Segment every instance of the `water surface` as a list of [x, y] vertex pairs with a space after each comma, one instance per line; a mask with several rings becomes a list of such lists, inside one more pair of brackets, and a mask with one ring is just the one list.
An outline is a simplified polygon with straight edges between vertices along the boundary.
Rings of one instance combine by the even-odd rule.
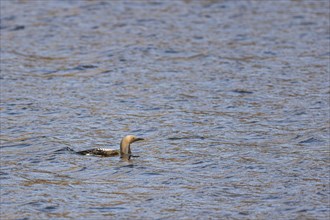
[[[1, 0], [1, 98], [0, 199], [1, 219], [316, 219], [329, 219], [329, 196], [329, 81], [329, 1], [112, 1], [14, 1]], [[95, 147], [119, 148], [120, 139], [128, 133], [148, 139], [132, 145], [133, 153], [140, 156], [128, 162], [119, 159], [77, 155], [59, 150], [68, 147], [79, 150]]]

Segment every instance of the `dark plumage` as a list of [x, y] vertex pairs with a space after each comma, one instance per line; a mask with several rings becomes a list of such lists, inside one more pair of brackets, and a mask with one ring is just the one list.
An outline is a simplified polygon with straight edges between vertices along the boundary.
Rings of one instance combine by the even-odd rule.
[[76, 153], [84, 155], [96, 155], [108, 157], [111, 156], [115, 156], [120, 154], [119, 150], [110, 149], [100, 148], [94, 148], [96, 149], [92, 149], [80, 151], [76, 152]]

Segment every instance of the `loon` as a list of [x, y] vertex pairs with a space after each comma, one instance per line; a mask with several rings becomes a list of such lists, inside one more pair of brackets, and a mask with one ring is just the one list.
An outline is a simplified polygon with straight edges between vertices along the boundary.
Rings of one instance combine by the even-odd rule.
[[82, 155], [93, 155], [107, 157], [120, 155], [121, 158], [125, 158], [129, 159], [132, 157], [139, 157], [137, 156], [133, 156], [131, 152], [130, 144], [131, 144], [137, 141], [144, 140], [143, 138], [138, 138], [133, 135], [128, 135], [123, 138], [122, 139], [120, 145], [120, 150], [111, 149], [103, 148], [96, 148], [80, 151], [75, 152]]

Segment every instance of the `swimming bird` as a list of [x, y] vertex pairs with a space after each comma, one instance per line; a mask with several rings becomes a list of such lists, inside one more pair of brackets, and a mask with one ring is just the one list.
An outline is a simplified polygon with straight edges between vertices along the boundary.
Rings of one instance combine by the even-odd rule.
[[76, 153], [84, 155], [95, 155], [99, 156], [108, 157], [113, 156], [120, 155], [121, 158], [125, 158], [130, 159], [133, 155], [132, 156], [130, 145], [135, 142], [137, 141], [144, 140], [143, 138], [139, 138], [133, 135], [128, 135], [124, 137], [123, 137], [120, 143], [120, 148], [119, 150], [103, 148], [96, 148], [80, 151], [76, 152]]

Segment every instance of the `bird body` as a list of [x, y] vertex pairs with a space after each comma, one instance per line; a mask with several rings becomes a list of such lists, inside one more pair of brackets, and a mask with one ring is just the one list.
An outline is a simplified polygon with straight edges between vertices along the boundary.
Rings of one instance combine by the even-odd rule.
[[119, 150], [103, 148], [95, 148], [93, 149], [85, 150], [77, 152], [78, 154], [87, 155], [96, 155], [108, 157], [111, 156], [116, 156], [120, 154], [120, 151]]

